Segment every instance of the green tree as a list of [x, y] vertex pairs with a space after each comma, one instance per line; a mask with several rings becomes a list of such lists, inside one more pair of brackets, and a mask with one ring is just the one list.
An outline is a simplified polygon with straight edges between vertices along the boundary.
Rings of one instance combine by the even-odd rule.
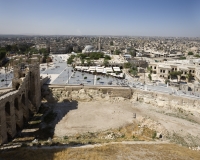
[[178, 59], [183, 60], [187, 58], [183, 56], [182, 56]]
[[132, 67], [131, 63], [127, 62], [129, 63], [124, 63], [124, 68], [131, 68]]
[[87, 65], [90, 66], [92, 64], [90, 59], [87, 59]]
[[148, 73], [149, 71], [151, 75], [152, 73], [153, 72], [151, 67], [147, 67]]
[[114, 54], [119, 55], [121, 52], [119, 50], [115, 50], [114, 53]]
[[200, 55], [199, 54], [195, 54], [194, 57], [200, 58]]
[[152, 78], [151, 74], [148, 74], [148, 77], [151, 82]]
[[178, 82], [178, 76], [181, 76], [182, 72], [183, 71], [173, 71], [169, 73], [169, 74], [171, 78], [176, 78]]
[[113, 46], [113, 41], [110, 41], [110, 46]]
[[108, 60], [104, 59], [104, 63], [103, 61], [104, 66], [108, 66], [109, 64]]
[[188, 52], [188, 55], [194, 55], [194, 53], [192, 52]]
[[193, 77], [191, 73], [188, 73], [186, 76], [188, 82], [190, 82], [191, 81]]
[[129, 53], [132, 57], [136, 57], [136, 50], [134, 49], [129, 52]]
[[111, 60], [111, 57], [109, 55], [105, 55], [104, 59], [107, 60]]
[[4, 57], [5, 59], [6, 53], [6, 52], [5, 48], [0, 48], [0, 59], [1, 61]]
[[72, 64], [74, 59], [76, 56], [74, 55], [72, 55], [68, 58], [67, 63], [68, 64]]
[[137, 76], [138, 72], [136, 69], [130, 69], [129, 71], [130, 75], [131, 73], [134, 77]]

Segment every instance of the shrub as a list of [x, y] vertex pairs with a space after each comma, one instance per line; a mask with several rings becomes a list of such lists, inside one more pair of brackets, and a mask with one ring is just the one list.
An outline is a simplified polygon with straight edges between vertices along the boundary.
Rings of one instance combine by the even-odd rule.
[[188, 52], [188, 55], [193, 55], [193, 52]]
[[156, 131], [154, 131], [152, 137], [152, 139], [155, 139], [157, 134]]

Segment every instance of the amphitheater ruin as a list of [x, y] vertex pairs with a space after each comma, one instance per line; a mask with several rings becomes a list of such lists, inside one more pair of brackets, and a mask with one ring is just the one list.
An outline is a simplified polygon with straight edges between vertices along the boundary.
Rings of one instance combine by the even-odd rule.
[[125, 87], [112, 87], [104, 86], [100, 87], [94, 86], [85, 86], [53, 85], [43, 85], [48, 79], [48, 77], [42, 78], [40, 77], [39, 66], [38, 64], [35, 65], [30, 65], [26, 68], [19, 66], [14, 67], [14, 77], [12, 81], [12, 88], [4, 90], [1, 90], [0, 101], [0, 144], [6, 143], [10, 139], [14, 138], [18, 131], [22, 130], [24, 125], [26, 124], [31, 116], [38, 111], [41, 105], [41, 101], [43, 97], [48, 103], [54, 103], [74, 100], [79, 102], [102, 101], [108, 101], [112, 99], [116, 101], [120, 101], [127, 100], [136, 102], [137, 101], [143, 103], [150, 104], [156, 107], [160, 107], [168, 109], [173, 108], [181, 108], [193, 110], [200, 112], [200, 99], [191, 99], [183, 97], [162, 93], [140, 90], [135, 88]]

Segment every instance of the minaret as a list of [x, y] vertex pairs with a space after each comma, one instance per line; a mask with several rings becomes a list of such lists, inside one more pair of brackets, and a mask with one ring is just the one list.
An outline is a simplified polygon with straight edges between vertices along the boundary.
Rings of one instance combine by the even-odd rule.
[[101, 51], [101, 41], [99, 36], [98, 48], [99, 51]]

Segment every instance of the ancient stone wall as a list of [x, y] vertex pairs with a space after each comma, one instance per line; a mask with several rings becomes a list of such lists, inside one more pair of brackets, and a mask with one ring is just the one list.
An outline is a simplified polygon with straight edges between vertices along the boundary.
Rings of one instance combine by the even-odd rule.
[[38, 111], [39, 108], [41, 103], [41, 85], [40, 78], [39, 65], [29, 65], [29, 67], [24, 69], [19, 66], [15, 66], [14, 69], [14, 77], [12, 81], [12, 88], [14, 89], [0, 97], [0, 144], [5, 143], [6, 143], [9, 138], [13, 138], [16, 134], [16, 133], [22, 129], [24, 125], [32, 114]]
[[195, 99], [178, 96], [166, 94], [166, 93], [155, 92], [145, 91], [137, 89], [132, 89], [128, 87], [104, 87], [74, 86], [51, 86], [47, 87], [46, 85], [46, 88], [43, 88], [43, 92], [42, 94], [45, 99], [50, 102], [55, 102], [69, 100], [85, 101], [100, 100], [123, 100], [138, 101], [153, 105], [157, 107], [162, 107], [171, 109], [172, 108], [182, 108], [190, 110], [195, 110], [200, 112], [200, 99]]

